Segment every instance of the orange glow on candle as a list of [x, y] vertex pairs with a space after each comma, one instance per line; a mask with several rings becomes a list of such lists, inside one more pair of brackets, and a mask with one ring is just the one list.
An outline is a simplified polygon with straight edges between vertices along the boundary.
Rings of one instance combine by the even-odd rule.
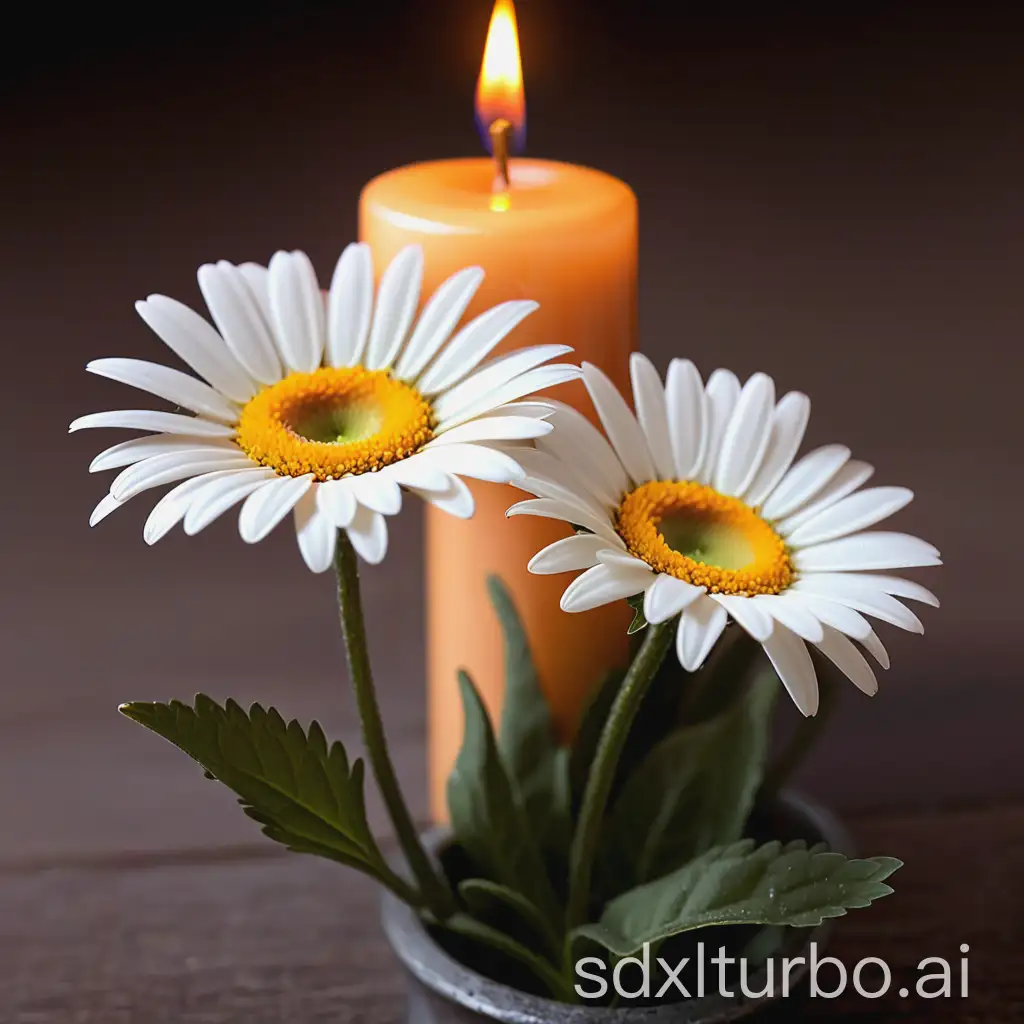
[[516, 16], [512, 0], [496, 0], [490, 22], [476, 94], [475, 110], [478, 127], [485, 146], [491, 151], [489, 128], [497, 120], [504, 119], [511, 124], [512, 152], [520, 152], [525, 141], [526, 115], [524, 86]]

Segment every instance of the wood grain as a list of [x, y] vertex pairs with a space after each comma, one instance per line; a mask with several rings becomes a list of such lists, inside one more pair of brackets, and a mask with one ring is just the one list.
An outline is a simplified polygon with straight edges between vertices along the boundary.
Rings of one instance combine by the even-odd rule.
[[[255, 846], [183, 857], [171, 854], [134, 861], [116, 857], [78, 866], [10, 872], [0, 878], [0, 1020], [14, 1024], [73, 1021], [77, 1024], [317, 1022], [375, 1024], [400, 1021], [403, 1002], [402, 979], [378, 928], [376, 890], [363, 879], [311, 858], [277, 854], [273, 847]], [[765, 1024], [825, 1020], [918, 1021], [929, 1024], [1008, 1024], [1024, 1019], [1024, 979], [1019, 971], [1024, 948], [1024, 806], [862, 817], [852, 823], [863, 853], [898, 853], [908, 863], [896, 878], [896, 893], [867, 912], [854, 912], [841, 922], [830, 952], [851, 967], [862, 957], [880, 956], [893, 968], [893, 989], [913, 984], [916, 964], [927, 955], [959, 960], [961, 942], [970, 944], [970, 997], [931, 1001], [893, 996], [872, 1002], [849, 995], [833, 1002], [801, 996], [764, 1015]]]

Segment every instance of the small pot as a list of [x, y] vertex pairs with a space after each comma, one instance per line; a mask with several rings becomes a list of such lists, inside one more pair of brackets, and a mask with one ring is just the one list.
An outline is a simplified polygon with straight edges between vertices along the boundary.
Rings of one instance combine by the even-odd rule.
[[[724, 1024], [750, 1015], [770, 999], [726, 998], [716, 990], [702, 997], [654, 1006], [609, 1008], [587, 1005], [571, 1005], [532, 995], [487, 978], [457, 961], [434, 939], [415, 912], [385, 890], [382, 903], [382, 923], [387, 938], [406, 971], [408, 996], [406, 1024], [476, 1024], [487, 1021], [508, 1024]], [[808, 844], [826, 841], [832, 849], [850, 856], [854, 853], [848, 834], [831, 813], [803, 797], [786, 791], [770, 806], [754, 816], [761, 821], [755, 832], [770, 838], [807, 840]], [[816, 943], [820, 953], [831, 930], [829, 921], [810, 931], [786, 930], [795, 941], [779, 952], [784, 956], [806, 956], [811, 943]], [[433, 853], [443, 848], [451, 837], [447, 830], [437, 829], [425, 837]], [[765, 989], [766, 971], [762, 965], [749, 978], [748, 989], [755, 991]], [[806, 962], [790, 974], [791, 986], [807, 973]]]

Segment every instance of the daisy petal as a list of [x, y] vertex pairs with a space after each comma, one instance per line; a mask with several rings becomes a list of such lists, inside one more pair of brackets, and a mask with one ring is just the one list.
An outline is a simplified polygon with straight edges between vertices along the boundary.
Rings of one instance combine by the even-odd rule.
[[134, 305], [138, 314], [169, 348], [217, 390], [235, 402], [246, 403], [258, 390], [257, 385], [231, 352], [219, 334], [202, 316], [183, 304], [166, 296], [155, 294]]
[[379, 513], [360, 505], [353, 519], [345, 530], [354, 549], [362, 559], [373, 566], [382, 562], [386, 554], [388, 543], [388, 536], [385, 518]]
[[307, 567], [314, 573], [322, 573], [331, 567], [334, 558], [337, 536], [337, 530], [331, 521], [319, 510], [315, 487], [306, 492], [295, 506], [293, 512], [298, 545]]
[[93, 473], [127, 466], [159, 454], [178, 452], [214, 452], [227, 451], [238, 453], [237, 447], [230, 441], [217, 442], [212, 440], [205, 443], [198, 438], [161, 434], [134, 439], [114, 445], [97, 455], [90, 464], [88, 472]]
[[735, 621], [755, 639], [762, 643], [769, 638], [773, 631], [774, 625], [774, 619], [749, 598], [731, 594], [712, 594], [711, 599], [721, 604]]
[[622, 395], [605, 374], [595, 364], [584, 362], [582, 366], [584, 383], [607, 435], [626, 471], [638, 485], [655, 478], [657, 474], [642, 430]]
[[568, 470], [570, 481], [575, 477], [573, 467], [579, 467], [578, 479], [606, 506], [616, 506], [629, 488], [629, 480], [611, 445], [601, 432], [574, 408], [558, 402], [551, 420], [555, 430], [539, 444], [541, 450], [555, 459]]
[[449, 486], [443, 491], [416, 491], [422, 498], [441, 510], [458, 518], [467, 519], [473, 516], [475, 509], [475, 504], [473, 496], [467, 485], [455, 475], [449, 477]]
[[198, 283], [215, 324], [229, 349], [254, 380], [267, 385], [275, 383], [281, 379], [282, 371], [280, 359], [265, 311], [249, 284], [245, 273], [227, 261], [220, 261], [216, 265], [206, 264], [198, 269]]
[[849, 448], [841, 445], [827, 445], [810, 452], [788, 470], [776, 488], [764, 499], [762, 512], [767, 519], [776, 520], [791, 514], [823, 489], [851, 457]]
[[[562, 484], [547, 478], [528, 477], [515, 482], [515, 487], [539, 498], [550, 498], [577, 509], [584, 514], [604, 521], [608, 518], [605, 509], [599, 504], [589, 498], [585, 491], [574, 489], [569, 482]], [[517, 461], [528, 461], [521, 452], [517, 452], [516, 457]]]
[[522, 469], [512, 456], [502, 451], [471, 443], [458, 443], [421, 450], [415, 457], [422, 460], [430, 466], [438, 468], [447, 473], [498, 483], [510, 483], [519, 479], [524, 475]]
[[652, 585], [647, 588], [644, 599], [644, 615], [649, 622], [658, 623], [666, 621], [677, 615], [704, 594], [705, 588], [693, 585], [665, 574], [658, 574]]
[[482, 415], [481, 418], [487, 418], [502, 415], [510, 415], [523, 416], [534, 419], [549, 420], [554, 416], [556, 410], [553, 403], [541, 401], [518, 401], [507, 403], [498, 409]]
[[897, 577], [873, 574], [869, 578], [872, 584], [885, 593], [891, 595], [921, 602], [936, 608], [940, 605], [939, 599], [930, 591], [916, 582]]
[[274, 471], [263, 466], [235, 471], [210, 474], [200, 479], [196, 490], [184, 515], [184, 532], [189, 536], [194, 536], [265, 483], [275, 477]]
[[705, 390], [705, 437], [702, 445], [703, 457], [699, 466], [700, 480], [709, 483], [714, 477], [720, 453], [721, 445], [726, 429], [731, 419], [741, 392], [739, 381], [732, 372], [724, 369], [716, 369], [709, 378]]
[[[514, 402], [524, 397], [580, 378], [581, 372], [579, 366], [558, 363], [545, 366], [540, 366], [521, 374], [500, 387], [477, 398], [471, 405], [464, 407], [455, 414], [445, 418], [444, 427], [446, 428], [485, 414], [506, 404]], [[463, 385], [457, 385], [453, 392]]]
[[605, 545], [598, 553], [598, 560], [601, 564], [605, 564], [612, 568], [620, 568], [632, 572], [649, 574], [648, 585], [652, 582], [655, 575], [653, 570], [643, 561], [637, 558], [620, 546], [610, 548]]
[[85, 369], [90, 372], [148, 392], [174, 404], [232, 425], [238, 418], [238, 407], [207, 384], [180, 371], [147, 361], [128, 358], [102, 358], [91, 361]]
[[74, 420], [69, 426], [69, 434], [83, 429], [106, 428], [119, 428], [159, 432], [197, 437], [231, 437], [234, 433], [234, 427], [193, 416], [150, 410], [119, 410], [84, 415]]
[[402, 249], [383, 272], [380, 281], [369, 341], [363, 363], [369, 369], [385, 369], [391, 366], [405, 341], [419, 303], [424, 261], [422, 249], [414, 244]]
[[[269, 293], [269, 273], [267, 267], [253, 262], [246, 262], [238, 266], [238, 271], [247, 285], [252, 296], [255, 300], [259, 311], [263, 318], [264, 323], [269, 326], [272, 321]], [[276, 360], [276, 348], [274, 351]]]
[[423, 448], [428, 449], [448, 444], [462, 442], [516, 440], [529, 440], [542, 437], [552, 432], [554, 426], [542, 420], [520, 416], [505, 416], [495, 415], [476, 419], [442, 432]]
[[301, 477], [277, 477], [262, 484], [246, 498], [239, 516], [239, 530], [242, 540], [251, 544], [261, 541], [288, 515], [313, 483], [312, 473]]
[[360, 504], [383, 515], [395, 515], [400, 511], [402, 498], [398, 483], [390, 476], [381, 472], [371, 473], [354, 476], [351, 481], [351, 490]]
[[890, 666], [890, 660], [887, 652], [877, 635], [873, 631], [860, 641], [865, 648], [876, 660], [880, 664], [882, 668], [887, 670]]
[[590, 515], [578, 506], [550, 499], [532, 499], [515, 504], [506, 511], [506, 517], [525, 514], [564, 521], [572, 525], [584, 528], [604, 538], [614, 546], [621, 546], [621, 538], [616, 545], [617, 535], [608, 520]]
[[144, 525], [143, 533], [144, 541], [149, 545], [153, 545], [161, 539], [176, 525], [183, 519], [195, 494], [213, 474], [208, 474], [187, 479], [179, 484], [165, 494], [152, 509]]
[[764, 460], [754, 479], [742, 496], [745, 502], [752, 507], [757, 507], [771, 494], [789, 469], [802, 442], [810, 414], [810, 398], [799, 392], [788, 392], [777, 404], [772, 415], [771, 436]]
[[343, 251], [334, 271], [328, 299], [326, 361], [332, 367], [348, 367], [358, 363], [363, 353], [373, 312], [374, 286], [372, 257], [369, 246], [363, 243], [351, 243]]
[[350, 524], [356, 513], [359, 505], [351, 484], [353, 478], [349, 477], [341, 480], [333, 480], [322, 483], [315, 489], [319, 508], [337, 528], [345, 528]]
[[91, 514], [89, 521], [89, 526], [93, 527], [104, 519], [124, 503], [109, 493], [103, 496]]
[[579, 494], [579, 500], [593, 501], [593, 497], [585, 487], [583, 478], [547, 449], [552, 438], [550, 434], [538, 446], [516, 448], [516, 458], [528, 476], [547, 481], [566, 481], [567, 486], [571, 482], [571, 490], [588, 491], [587, 495]]
[[560, 606], [564, 612], [578, 613], [630, 597], [643, 591], [649, 583], [651, 573], [600, 564], [583, 573], [567, 587], [560, 601]]
[[607, 544], [606, 538], [593, 534], [580, 534], [558, 540], [537, 552], [528, 563], [528, 568], [531, 573], [545, 575], [589, 569], [598, 563], [597, 552], [604, 549]]
[[[587, 481], [571, 467], [560, 461], [549, 452], [535, 448], [520, 447], [515, 450], [514, 458], [528, 475], [521, 480], [516, 482], [516, 486], [539, 497], [564, 497], [600, 516], [607, 516], [607, 507], [593, 492]], [[540, 442], [547, 443], [553, 435], [549, 435]], [[576, 462], [577, 467], [583, 461], [580, 457]]]
[[269, 265], [269, 295], [276, 336], [284, 363], [291, 371], [311, 373], [321, 365], [324, 348], [325, 320], [324, 302], [313, 266], [306, 254], [298, 251], [288, 252], [278, 251], [272, 258]]
[[412, 381], [418, 377], [450, 335], [461, 318], [484, 278], [484, 270], [479, 267], [470, 267], [459, 271], [441, 284], [428, 301], [421, 314], [408, 344], [404, 348], [395, 366], [395, 375], [398, 379]]
[[878, 682], [872, 669], [862, 654], [842, 633], [827, 627], [823, 639], [815, 645], [853, 682], [856, 687], [869, 696], [873, 696], [878, 691]]
[[870, 576], [856, 573], [814, 573], [796, 582], [793, 587], [796, 592], [814, 594], [836, 601], [863, 613], [883, 620], [911, 632], [924, 633], [923, 625], [916, 615], [893, 597], [885, 593], [874, 584]]
[[770, 427], [775, 400], [775, 387], [772, 378], [762, 373], [755, 373], [744, 385], [723, 436], [714, 474], [714, 487], [722, 493], [731, 496], [742, 494], [749, 487], [761, 465], [771, 437]]
[[673, 359], [669, 365], [665, 388], [665, 396], [673, 459], [673, 470], [664, 478], [683, 480], [693, 479], [699, 471], [704, 459], [708, 428], [708, 400], [700, 374], [694, 364], [690, 360]]
[[465, 326], [441, 351], [436, 359], [417, 381], [417, 389], [428, 397], [452, 387], [468, 375], [517, 325], [540, 306], [537, 302], [523, 300], [511, 300], [489, 309]]
[[790, 516], [776, 523], [776, 529], [782, 536], [787, 536], [834, 504], [855, 491], [873, 475], [874, 469], [869, 464], [856, 460], [851, 460], [842, 466], [832, 479], [807, 503]]
[[633, 353], [630, 358], [630, 371], [634, 401], [637, 417], [644, 434], [658, 476], [663, 479], [672, 479], [676, 476], [665, 393], [659, 374], [649, 359], [641, 353]]
[[517, 398], [523, 397], [526, 392], [498, 401], [493, 400], [495, 393], [503, 391], [506, 386], [549, 360], [572, 351], [571, 346], [551, 344], [513, 351], [490, 361], [470, 376], [436, 399], [434, 409], [441, 427], [449, 426], [449, 421], [461, 422], [465, 418], [464, 411], [472, 408], [474, 416]]
[[757, 595], [752, 600], [773, 619], [790, 629], [803, 639], [818, 644], [823, 638], [823, 628], [820, 622], [807, 607], [798, 601], [794, 601], [791, 594], [783, 595]]
[[723, 606], [706, 596], [702, 596], [696, 600], [683, 611], [678, 628], [676, 642], [678, 659], [685, 670], [692, 673], [697, 671], [707, 658], [727, 625], [728, 614]]
[[859, 612], [845, 604], [813, 594], [791, 589], [786, 593], [790, 600], [800, 602], [821, 622], [861, 641], [872, 632], [872, 627], [866, 618]]
[[903, 487], [877, 487], [860, 491], [840, 500], [792, 531], [787, 538], [789, 544], [794, 547], [804, 547], [821, 543], [861, 531], [887, 518], [907, 505], [913, 499], [913, 492]]
[[918, 538], [902, 533], [878, 531], [857, 534], [796, 551], [793, 557], [794, 567], [799, 571], [808, 573], [880, 570], [942, 564], [939, 554], [933, 546]]
[[818, 712], [819, 694], [815, 671], [807, 646], [794, 632], [779, 624], [763, 645], [779, 677], [802, 714], [812, 716]]
[[413, 456], [393, 464], [383, 470], [399, 485], [425, 492], [444, 491], [450, 488], [451, 476], [438, 466], [417, 456]]
[[243, 453], [236, 451], [211, 451], [191, 451], [168, 453], [154, 456], [126, 468], [112, 482], [110, 492], [121, 501], [126, 501], [143, 491], [204, 473], [225, 469], [252, 467], [252, 462]]

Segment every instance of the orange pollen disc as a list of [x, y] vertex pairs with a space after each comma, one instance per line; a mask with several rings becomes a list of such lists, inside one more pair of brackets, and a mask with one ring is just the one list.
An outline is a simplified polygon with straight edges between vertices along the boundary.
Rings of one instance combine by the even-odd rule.
[[294, 373], [257, 394], [242, 409], [237, 426], [236, 443], [256, 463], [273, 469], [281, 476], [301, 476], [311, 473], [320, 481], [375, 471], [414, 454], [433, 437], [433, 408], [414, 388], [390, 377], [386, 371], [351, 368], [322, 368], [310, 373]]
[[794, 574], [785, 542], [752, 508], [736, 498], [726, 496], [705, 485], [689, 481], [655, 481], [641, 485], [624, 497], [616, 513], [615, 526], [631, 553], [656, 570], [698, 586], [705, 586], [709, 592], [746, 596], [780, 593], [790, 585]]

